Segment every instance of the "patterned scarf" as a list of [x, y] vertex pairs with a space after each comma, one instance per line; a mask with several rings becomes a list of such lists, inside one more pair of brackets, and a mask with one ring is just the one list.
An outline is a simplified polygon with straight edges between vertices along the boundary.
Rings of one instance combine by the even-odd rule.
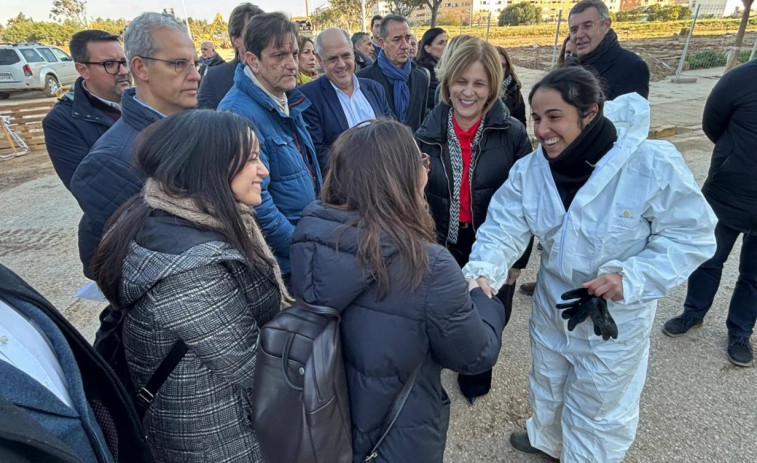
[[[447, 130], [447, 143], [453, 174], [453, 188], [452, 192], [453, 196], [450, 201], [449, 226], [447, 241], [453, 244], [457, 243], [459, 227], [460, 201], [460, 191], [464, 166], [461, 147], [455, 132], [453, 122], [453, 111], [451, 107], [448, 113]], [[471, 145], [472, 151], [469, 169], [467, 173], [469, 182], [472, 186], [472, 177], [476, 160], [472, 153], [476, 150], [484, 128], [483, 119], [479, 125]]]
[[[220, 223], [216, 217], [197, 208], [195, 203], [191, 198], [173, 196], [163, 190], [159, 183], [152, 179], [148, 178], [142, 190], [142, 196], [146, 204], [153, 209], [159, 209], [194, 223], [211, 229], [218, 230], [222, 228]], [[261, 231], [253, 215], [252, 207], [239, 203], [239, 212], [244, 225], [252, 241], [257, 256], [272, 269], [281, 297], [281, 308], [288, 307], [294, 301], [285, 287], [278, 264], [271, 250], [265, 241]]]

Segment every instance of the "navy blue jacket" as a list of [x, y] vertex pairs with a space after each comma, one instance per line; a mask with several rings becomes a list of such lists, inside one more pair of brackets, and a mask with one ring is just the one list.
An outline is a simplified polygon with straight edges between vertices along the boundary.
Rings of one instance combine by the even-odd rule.
[[217, 109], [218, 105], [234, 84], [234, 77], [236, 68], [239, 63], [239, 59], [234, 60], [210, 67], [202, 78], [198, 92], [198, 109]]
[[[328, 78], [325, 75], [300, 87], [300, 91], [310, 100], [310, 105], [303, 114], [309, 132], [315, 146], [319, 164], [324, 174], [327, 170], [330, 147], [338, 136], [349, 128], [347, 119], [342, 108], [337, 94]], [[358, 78], [360, 89], [372, 107], [376, 118], [394, 118], [388, 106], [385, 93], [381, 85], [371, 79]]]
[[302, 115], [310, 104], [307, 98], [296, 88], [287, 92], [289, 115], [285, 114], [272, 99], [244, 73], [245, 66], [241, 64], [236, 69], [234, 85], [218, 106], [218, 110], [232, 111], [254, 122], [256, 133], [260, 141], [260, 158], [270, 173], [262, 183], [262, 203], [254, 209], [268, 245], [272, 247], [283, 274], [290, 274], [289, 252], [291, 237], [303, 209], [320, 194], [322, 179], [316, 153]]
[[93, 106], [85, 94], [82, 84], [83, 80], [81, 77], [75, 82], [73, 91], [63, 95], [42, 122], [47, 151], [56, 172], [66, 188], [70, 190], [70, 181], [76, 169], [95, 143], [114, 123], [103, 111]]
[[430, 242], [427, 246], [429, 267], [419, 287], [412, 291], [404, 285], [413, 278], [399, 259], [397, 246], [387, 238], [382, 239], [381, 247], [390, 281], [390, 295], [378, 301], [379, 289], [371, 274], [362, 267], [357, 257], [358, 241], [361, 231], [355, 224], [358, 213], [331, 208], [315, 201], [304, 210], [293, 237], [291, 253], [293, 294], [307, 302], [329, 306], [342, 312], [341, 330], [345, 368], [349, 390], [354, 462], [362, 462], [379, 436], [385, 417], [394, 399], [413, 370], [420, 364], [421, 368], [404, 408], [382, 446], [376, 461], [382, 463], [442, 463], [449, 418], [450, 399], [442, 387], [440, 378], [442, 367], [466, 374], [476, 374], [488, 370], [497, 361], [506, 312], [497, 298], [490, 299], [479, 289], [470, 292], [455, 260], [444, 247]]
[[757, 233], [757, 85], [757, 60], [753, 60], [739, 66], [723, 76], [713, 89], [705, 105], [702, 125], [704, 133], [715, 144], [708, 176], [703, 187], [703, 193], [720, 221], [727, 226], [745, 233]]
[[86, 276], [91, 278], [90, 263], [95, 250], [98, 245], [106, 222], [117, 209], [131, 197], [140, 192], [144, 184], [144, 179], [135, 169], [133, 159], [135, 138], [144, 128], [161, 118], [160, 114], [135, 100], [135, 89], [128, 89], [122, 96], [122, 117], [97, 142], [78, 167], [71, 180], [71, 191], [77, 200], [84, 214], [79, 225], [79, 252]]
[[141, 424], [128, 393], [105, 361], [60, 312], [35, 290], [9, 269], [0, 264], [0, 298], [34, 323], [47, 338], [61, 366], [74, 408], [68, 407], [38, 382], [6, 362], [0, 361], [0, 376], [3, 386], [0, 390], [0, 462], [41, 462], [68, 463], [90, 461], [105, 463], [113, 461], [149, 463], [154, 461]]

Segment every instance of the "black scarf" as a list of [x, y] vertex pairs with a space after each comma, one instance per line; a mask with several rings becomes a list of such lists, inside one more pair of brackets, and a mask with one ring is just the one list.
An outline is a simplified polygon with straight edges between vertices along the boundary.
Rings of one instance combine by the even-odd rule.
[[617, 139], [617, 131], [610, 120], [599, 113], [589, 124], [574, 141], [555, 158], [550, 158], [543, 152], [549, 164], [551, 172], [566, 211], [580, 188], [584, 185], [591, 175], [597, 162], [610, 150]]
[[605, 56], [610, 52], [616, 50], [619, 46], [617, 35], [613, 29], [610, 29], [600, 43], [594, 50], [580, 58], [579, 61], [582, 66], [590, 66], [596, 69], [598, 64], [602, 63], [607, 64], [608, 60], [608, 56]]

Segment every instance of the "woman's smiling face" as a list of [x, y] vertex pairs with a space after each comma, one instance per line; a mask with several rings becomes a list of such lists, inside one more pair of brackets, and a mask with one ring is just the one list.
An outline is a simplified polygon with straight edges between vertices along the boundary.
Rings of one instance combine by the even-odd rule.
[[538, 88], [534, 94], [530, 103], [532, 111], [531, 116], [533, 120], [534, 135], [549, 158], [555, 158], [578, 137], [586, 126], [596, 115], [598, 110], [591, 111], [586, 117], [581, 118], [576, 107], [569, 104], [563, 99], [559, 91], [551, 88]]

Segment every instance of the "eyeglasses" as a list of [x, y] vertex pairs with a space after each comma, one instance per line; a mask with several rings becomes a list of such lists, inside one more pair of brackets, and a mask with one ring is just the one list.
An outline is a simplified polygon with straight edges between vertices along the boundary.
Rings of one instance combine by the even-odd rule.
[[582, 30], [588, 33], [592, 31], [597, 25], [602, 23], [602, 20], [598, 21], [587, 21], [579, 25], [572, 26], [568, 29], [571, 35], [575, 35], [580, 31], [578, 30]]
[[195, 70], [199, 67], [200, 63], [199, 61], [196, 61], [184, 59], [180, 59], [170, 60], [151, 57], [148, 57], [137, 55], [139, 57], [146, 60], [151, 60], [163, 62], [168, 63], [173, 65], [176, 73], [179, 74], [189, 74], [193, 69]]
[[421, 164], [428, 174], [429, 171], [430, 173], [431, 167], [430, 157], [429, 155], [425, 153], [421, 153]]
[[121, 66], [123, 66], [128, 72], [127, 59], [123, 59], [121, 60], [113, 60], [94, 62], [81, 62], [81, 64], [92, 65], [102, 65], [104, 69], [107, 74], [115, 75], [119, 73]]

